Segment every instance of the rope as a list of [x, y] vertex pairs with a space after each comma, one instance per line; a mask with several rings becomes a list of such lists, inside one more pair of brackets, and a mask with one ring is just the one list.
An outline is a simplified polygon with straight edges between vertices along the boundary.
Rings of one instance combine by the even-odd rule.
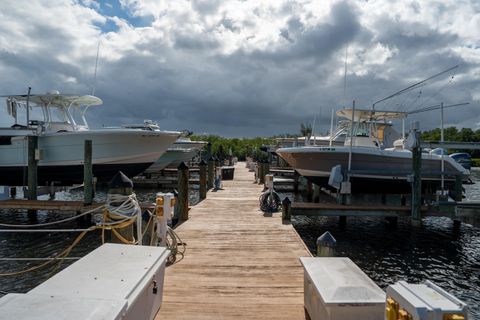
[[[20, 275], [25, 273], [34, 271], [46, 266], [60, 258], [60, 262], [59, 265], [60, 265], [64, 257], [66, 257], [70, 252], [86, 234], [89, 231], [85, 231], [78, 235], [77, 237], [72, 244], [59, 254], [53, 258], [57, 258], [56, 259], [48, 260], [45, 262], [35, 266], [22, 270], [13, 272], [1, 273], [0, 272], [0, 276], [11, 276]], [[96, 227], [92, 227], [92, 230], [96, 229]]]
[[36, 224], [23, 225], [10, 224], [0, 223], [0, 226], [6, 227], [17, 228], [27, 228], [40, 227], [49, 226], [66, 222], [74, 220], [102, 209], [104, 208], [104, 206], [100, 206], [100, 207], [95, 208], [78, 215], [72, 216], [74, 217], [67, 218], [60, 220], [46, 223]]
[[[128, 227], [136, 221], [138, 214], [141, 214], [141, 209], [135, 195], [133, 194], [129, 196], [115, 195], [109, 195], [106, 205], [94, 209], [86, 212], [81, 215], [58, 221], [45, 224], [29, 225], [7, 225], [11, 227], [20, 227], [41, 226], [50, 225], [72, 220], [98, 210], [103, 209], [102, 216], [104, 220], [92, 227], [85, 229], [40, 229], [0, 230], [2, 232], [81, 232], [75, 239], [71, 245], [54, 257], [42, 258], [0, 258], [0, 261], [45, 261], [37, 265], [18, 271], [4, 273], [0, 273], [0, 277], [7, 276], [15, 276], [38, 270], [49, 265], [53, 262], [58, 262], [52, 270], [50, 276], [54, 274], [62, 264], [64, 260], [70, 260], [81, 259], [77, 257], [66, 258], [74, 248], [88, 232], [101, 229], [102, 244], [105, 243], [105, 230], [111, 230], [114, 235], [122, 242], [128, 244], [139, 244], [135, 238], [130, 240], [121, 235], [118, 230]], [[171, 227], [167, 227], [166, 247], [172, 252], [167, 260], [167, 265], [171, 265], [183, 259], [186, 249], [186, 245], [174, 231]], [[148, 221], [142, 233], [142, 238], [151, 227], [152, 231], [152, 237], [150, 244], [154, 243], [155, 234], [154, 230], [156, 226], [153, 222], [156, 216], [148, 210], [149, 217]], [[120, 204], [115, 207], [115, 203]], [[176, 256], [180, 256], [179, 260]]]
[[0, 229], [0, 233], [40, 233], [59, 232], [78, 232], [89, 231], [89, 229], [32, 229]]
[[[184, 257], [186, 250], [186, 243], [184, 243], [178, 235], [172, 228], [168, 227], [167, 226], [167, 231], [166, 246], [171, 252], [170, 256], [167, 259], [167, 266], [173, 265], [175, 263], [181, 261]], [[177, 259], [177, 255], [180, 255], [180, 259]], [[179, 246], [181, 246], [181, 250], [179, 250]], [[170, 241], [169, 239], [168, 235], [169, 237], [170, 235]]]
[[[53, 260], [57, 260], [61, 258], [52, 257], [54, 258], [0, 258], [0, 261], [40, 261]], [[81, 259], [81, 257], [65, 257], [64, 260], [77, 260]]]
[[275, 191], [271, 191], [267, 190], [267, 191], [261, 194], [259, 199], [260, 205], [260, 209], [264, 212], [277, 212], [279, 209], [281, 205], [281, 200], [279, 196]]

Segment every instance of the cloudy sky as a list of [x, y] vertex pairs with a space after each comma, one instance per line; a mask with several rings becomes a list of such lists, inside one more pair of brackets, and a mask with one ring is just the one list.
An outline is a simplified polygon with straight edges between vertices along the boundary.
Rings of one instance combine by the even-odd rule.
[[[350, 106], [355, 99], [357, 108], [371, 108], [373, 103], [397, 91], [455, 65], [459, 67], [405, 94], [377, 105], [376, 109], [409, 111], [442, 103], [470, 102], [470, 106], [450, 109], [445, 112], [445, 124], [477, 129], [480, 121], [480, 4], [479, 0], [405, 1], [372, 0], [368, 1], [284, 0], [255, 1], [205, 0], [77, 0], [1, 0], [0, 8], [0, 94], [22, 94], [31, 86], [34, 93], [41, 93], [54, 89], [67, 93], [91, 94], [93, 85], [97, 47], [100, 42], [100, 51], [95, 92], [105, 103], [102, 107], [91, 109], [87, 117], [92, 127], [141, 122], [145, 119], [157, 120], [163, 129], [189, 129], [197, 133], [208, 133], [226, 136], [264, 136], [286, 133], [297, 133], [302, 122], [316, 122], [316, 132], [324, 132], [329, 128], [331, 110]], [[410, 120], [420, 120], [422, 130], [440, 126], [439, 111], [416, 115]], [[0, 124], [11, 124], [11, 119], [2, 110]]]

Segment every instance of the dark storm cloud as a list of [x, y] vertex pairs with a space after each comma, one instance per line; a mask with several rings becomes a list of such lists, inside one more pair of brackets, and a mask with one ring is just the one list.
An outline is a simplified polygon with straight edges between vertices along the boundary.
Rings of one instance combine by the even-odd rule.
[[[157, 120], [163, 129], [190, 129], [197, 133], [212, 133], [229, 136], [246, 136], [297, 133], [302, 122], [312, 122], [315, 116], [317, 132], [325, 132], [329, 126], [331, 110], [351, 106], [354, 99], [358, 108], [370, 108], [373, 102], [455, 64], [460, 64], [454, 79], [448, 84], [448, 76], [399, 98], [390, 100], [380, 105], [381, 109], [408, 110], [439, 103], [473, 102], [471, 107], [448, 112], [448, 123], [475, 123], [479, 121], [475, 93], [480, 91], [480, 86], [475, 74], [479, 64], [465, 57], [466, 42], [455, 29], [441, 30], [426, 19], [405, 19], [405, 13], [399, 12], [393, 16], [387, 12], [372, 14], [361, 6], [370, 5], [344, 1], [336, 2], [319, 16], [304, 3], [289, 1], [279, 4], [213, 1], [192, 1], [189, 6], [184, 3], [170, 3], [180, 6], [171, 12], [153, 0], [150, 12], [166, 12], [152, 26], [136, 29], [130, 25], [104, 35], [105, 39], [101, 47], [96, 93], [104, 102], [104, 106], [90, 109], [87, 117], [93, 127], [141, 122], [145, 119]], [[40, 92], [54, 88], [64, 92], [91, 93], [96, 40], [88, 37], [88, 30], [98, 24], [97, 20], [77, 30], [40, 19], [32, 19], [30, 31], [11, 31], [0, 22], [0, 34], [22, 33], [34, 44], [34, 49], [26, 47], [22, 50], [3, 49], [0, 53], [0, 70], [3, 74], [3, 89], [23, 92], [28, 84]], [[451, 7], [433, 6], [413, 2], [407, 6], [412, 13], [421, 15], [426, 8], [445, 18]], [[418, 115], [424, 129], [438, 125], [437, 113]], [[347, 86], [344, 93], [344, 58], [348, 46]], [[92, 49], [86, 50], [83, 45], [93, 41]], [[224, 4], [239, 5], [229, 9]], [[85, 35], [76, 37], [82, 29]]]
[[333, 53], [353, 40], [361, 28], [357, 16], [354, 11], [353, 7], [346, 3], [341, 2], [333, 6], [330, 13], [330, 22], [319, 24], [313, 27], [304, 27], [299, 20], [294, 18], [289, 20], [286, 26], [279, 32], [288, 42], [277, 50], [263, 51], [258, 51], [253, 54], [265, 60], [277, 61], [279, 63], [284, 63], [296, 59], [306, 59], [310, 58], [317, 59], [326, 59]]

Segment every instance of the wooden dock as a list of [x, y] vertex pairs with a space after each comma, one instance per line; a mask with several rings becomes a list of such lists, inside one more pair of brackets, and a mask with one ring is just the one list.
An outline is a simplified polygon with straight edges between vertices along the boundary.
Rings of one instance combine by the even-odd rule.
[[259, 210], [259, 197], [263, 189], [262, 185], [254, 184], [254, 174], [248, 171], [244, 163], [238, 163], [235, 168], [234, 180], [223, 182], [223, 190], [209, 192], [206, 199], [189, 210], [189, 220], [174, 229], [187, 245], [184, 259], [166, 269], [163, 302], [155, 319], [306, 319], [303, 304], [303, 270], [298, 257], [310, 255], [292, 225], [281, 220], [281, 213], [265, 214]]

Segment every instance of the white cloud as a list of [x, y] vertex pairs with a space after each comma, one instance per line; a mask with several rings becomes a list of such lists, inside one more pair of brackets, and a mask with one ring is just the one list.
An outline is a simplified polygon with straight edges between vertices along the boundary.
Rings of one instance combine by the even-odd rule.
[[[108, 106], [92, 117], [94, 124], [118, 124], [122, 122], [137, 122], [145, 118], [159, 119], [164, 129], [188, 128], [198, 132], [210, 131], [230, 135], [270, 134], [297, 131], [299, 123], [312, 118], [320, 106], [325, 109], [319, 122], [328, 128], [330, 109], [356, 99], [360, 105], [368, 105], [375, 100], [454, 64], [460, 64], [455, 80], [429, 100], [449, 100], [469, 99], [478, 106], [479, 47], [480, 7], [475, 1], [357, 1], [273, 0], [269, 1], [205, 0], [120, 0], [125, 15], [110, 17], [101, 15], [97, 0], [53, 0], [21, 1], [5, 0], [0, 3], [0, 65], [3, 93], [20, 92], [30, 85], [38, 92], [57, 88], [63, 91], [88, 93], [91, 88], [97, 44], [101, 41], [97, 91]], [[343, 94], [344, 52], [348, 44], [348, 63], [347, 92]], [[148, 21], [148, 26], [136, 27], [128, 17]], [[472, 113], [461, 111], [456, 117], [459, 123], [465, 123], [462, 114], [471, 119]], [[116, 31], [101, 31], [108, 22], [117, 25]], [[404, 98], [413, 109], [418, 103], [413, 96]], [[438, 85], [433, 89], [424, 88], [422, 99], [442, 86]]]

